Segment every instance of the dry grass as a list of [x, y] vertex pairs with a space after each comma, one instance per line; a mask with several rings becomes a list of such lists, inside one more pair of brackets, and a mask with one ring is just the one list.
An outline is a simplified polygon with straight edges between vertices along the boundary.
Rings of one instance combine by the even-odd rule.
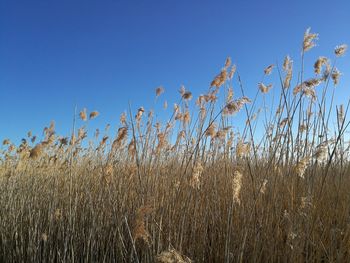
[[[165, 124], [158, 123], [152, 112], [141, 107], [136, 111], [121, 114], [119, 129], [112, 135], [97, 131], [89, 143], [84, 124], [99, 116], [97, 110], [89, 113], [84, 109], [74, 117], [72, 134], [70, 138], [56, 135], [54, 122], [44, 130], [45, 135], [39, 143], [31, 133], [18, 146], [4, 139], [0, 159], [0, 262], [262, 262], [350, 262], [350, 186], [349, 145], [344, 135], [348, 127], [347, 114], [349, 104], [333, 106], [334, 87], [339, 83], [341, 75], [328, 58], [321, 56], [313, 65], [316, 76], [304, 80], [304, 53], [314, 47], [317, 36], [308, 29], [302, 42], [302, 67], [299, 72], [294, 69], [292, 60], [287, 55], [281, 70], [278, 64], [265, 67], [263, 78], [257, 86], [256, 97], [252, 100], [245, 96], [242, 82], [230, 57], [226, 60], [222, 70], [211, 83], [211, 87], [191, 105], [193, 94], [182, 86], [179, 100]], [[235, 114], [245, 115], [247, 120], [241, 132], [231, 126]], [[270, 95], [272, 89], [279, 92], [278, 103], [267, 110], [265, 97]], [[334, 50], [334, 61], [345, 54], [347, 45], [340, 45]], [[278, 75], [281, 83], [265, 85], [274, 74]], [[158, 101], [164, 91], [164, 87], [157, 87], [156, 95]]]

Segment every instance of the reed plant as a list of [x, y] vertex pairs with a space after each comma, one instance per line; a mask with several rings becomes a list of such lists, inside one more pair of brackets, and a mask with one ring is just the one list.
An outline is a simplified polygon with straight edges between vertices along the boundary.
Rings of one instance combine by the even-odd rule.
[[[263, 69], [261, 82], [256, 84], [256, 95], [249, 99], [238, 69], [229, 57], [204, 93], [196, 98], [184, 87], [180, 87], [178, 102], [168, 109], [169, 117], [162, 122], [155, 117], [153, 111], [140, 107], [136, 110], [130, 104], [127, 111], [121, 114], [119, 128], [113, 132], [108, 125], [102, 133], [98, 129], [93, 136], [88, 136], [87, 123], [98, 117], [99, 112], [83, 109], [74, 113], [72, 134], [66, 137], [56, 134], [54, 121], [44, 129], [44, 136], [40, 140], [30, 132], [18, 145], [4, 138], [0, 156], [0, 262], [267, 262], [350, 262], [350, 191], [349, 141], [347, 137], [349, 101], [335, 106], [334, 94], [341, 81], [341, 74], [335, 63], [346, 53], [347, 45], [336, 46], [332, 60], [321, 55], [312, 65], [304, 65], [307, 52], [315, 46], [318, 35], [307, 29], [302, 40], [299, 70], [294, 68], [292, 59], [287, 55], [281, 64], [272, 64]], [[166, 88], [158, 87], [154, 93], [158, 101], [166, 95]], [[310, 78], [305, 76], [305, 67], [312, 68], [314, 73]], [[246, 120], [237, 129], [237, 118]], [[273, 90], [277, 95], [274, 99], [269, 98]], [[272, 75], [278, 80], [275, 84]]]

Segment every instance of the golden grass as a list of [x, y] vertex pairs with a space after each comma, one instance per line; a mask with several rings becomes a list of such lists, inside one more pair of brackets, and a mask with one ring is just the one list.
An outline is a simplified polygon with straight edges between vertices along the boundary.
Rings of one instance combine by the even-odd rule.
[[[304, 81], [303, 68], [294, 74], [300, 77], [293, 79], [293, 60], [288, 56], [283, 60], [282, 72], [278, 64], [265, 67], [262, 81], [257, 86], [255, 99], [247, 98], [236, 66], [227, 58], [220, 73], [215, 77], [207, 91], [192, 102], [193, 94], [182, 86], [180, 90], [179, 102], [175, 104], [169, 119], [161, 124], [152, 112], [141, 107], [134, 112], [130, 109], [121, 115], [119, 129], [110, 134], [108, 125], [102, 135], [99, 129], [91, 139], [84, 124], [99, 116], [97, 110], [87, 114], [86, 108], [74, 116], [72, 136], [68, 137], [56, 135], [53, 121], [44, 131], [44, 136], [40, 142], [36, 142], [36, 136], [31, 133], [18, 146], [4, 138], [0, 160], [0, 262], [249, 262], [350, 262], [350, 180], [349, 145], [344, 135], [349, 124], [347, 117], [349, 103], [335, 106], [332, 95], [341, 75], [328, 58], [321, 56], [312, 66], [316, 75]], [[318, 36], [307, 29], [302, 44], [302, 66], [306, 52], [313, 47]], [[279, 91], [278, 103], [267, 110], [265, 97], [273, 92]], [[247, 121], [241, 130], [236, 129], [234, 114], [245, 115]], [[340, 45], [334, 51], [335, 59], [344, 55], [347, 45]], [[264, 85], [273, 74], [278, 74], [281, 84]], [[154, 90], [157, 100], [165, 90], [162, 86]], [[258, 105], [262, 93], [262, 106]]]

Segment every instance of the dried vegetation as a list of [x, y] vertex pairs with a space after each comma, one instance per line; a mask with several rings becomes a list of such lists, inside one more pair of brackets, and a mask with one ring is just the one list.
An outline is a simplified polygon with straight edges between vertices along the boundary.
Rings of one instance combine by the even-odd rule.
[[[321, 55], [311, 67], [316, 75], [304, 80], [304, 58], [319, 36], [307, 29], [302, 43], [301, 70], [295, 70], [289, 55], [284, 59], [282, 67], [272, 64], [264, 69], [262, 80], [257, 84], [255, 99], [249, 99], [244, 93], [244, 87], [236, 67], [229, 57], [206, 91], [194, 101], [192, 92], [181, 86], [179, 100], [171, 110], [170, 118], [162, 124], [154, 116], [153, 112], [141, 108], [121, 114], [119, 127], [113, 132], [108, 125], [103, 133], [97, 130], [91, 139], [86, 129], [87, 123], [98, 117], [100, 112], [83, 109], [75, 116], [72, 135], [68, 137], [56, 135], [54, 122], [44, 130], [44, 137], [40, 140], [30, 133], [18, 146], [7, 139], [3, 140], [0, 157], [0, 262], [254, 262], [350, 262], [350, 191], [349, 143], [346, 139], [348, 104], [335, 106], [333, 94], [341, 80], [339, 70], [334, 66], [337, 59], [345, 54], [347, 45], [335, 47], [333, 61]], [[265, 97], [277, 94], [277, 104], [268, 105]], [[165, 89], [160, 86], [155, 91], [157, 101], [161, 100]], [[242, 129], [237, 129], [237, 118], [247, 119]], [[264, 84], [273, 82], [274, 75], [280, 83]]]

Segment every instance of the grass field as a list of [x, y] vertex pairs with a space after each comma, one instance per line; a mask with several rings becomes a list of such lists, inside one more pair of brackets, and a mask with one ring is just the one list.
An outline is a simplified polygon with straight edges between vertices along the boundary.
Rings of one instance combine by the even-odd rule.
[[[294, 69], [292, 59], [287, 57], [280, 63], [265, 68], [262, 82], [257, 85], [256, 97], [250, 99], [243, 94], [245, 89], [237, 70], [229, 58], [203, 95], [193, 99], [191, 92], [181, 87], [179, 100], [170, 111], [169, 118], [160, 124], [152, 112], [140, 107], [136, 112], [131, 109], [121, 115], [118, 132], [105, 130], [90, 137], [85, 125], [100, 114], [81, 109], [74, 116], [71, 137], [56, 135], [54, 122], [44, 130], [45, 136], [40, 140], [30, 133], [18, 145], [4, 138], [0, 160], [0, 262], [350, 262], [350, 181], [349, 148], [346, 133], [349, 123], [347, 116], [349, 101], [339, 106], [334, 103], [334, 93], [341, 82], [341, 73], [334, 65], [346, 52], [347, 45], [336, 46], [332, 60], [322, 56], [312, 65], [304, 65], [304, 58], [314, 46], [317, 35], [307, 30], [302, 41], [301, 69]], [[240, 131], [231, 126], [236, 115], [245, 116], [246, 123]], [[272, 89], [278, 94], [270, 106], [266, 99]], [[163, 87], [156, 88], [156, 97], [165, 96]], [[270, 84], [270, 73], [278, 77], [279, 83]], [[313, 68], [314, 74], [305, 77], [304, 68]]]

